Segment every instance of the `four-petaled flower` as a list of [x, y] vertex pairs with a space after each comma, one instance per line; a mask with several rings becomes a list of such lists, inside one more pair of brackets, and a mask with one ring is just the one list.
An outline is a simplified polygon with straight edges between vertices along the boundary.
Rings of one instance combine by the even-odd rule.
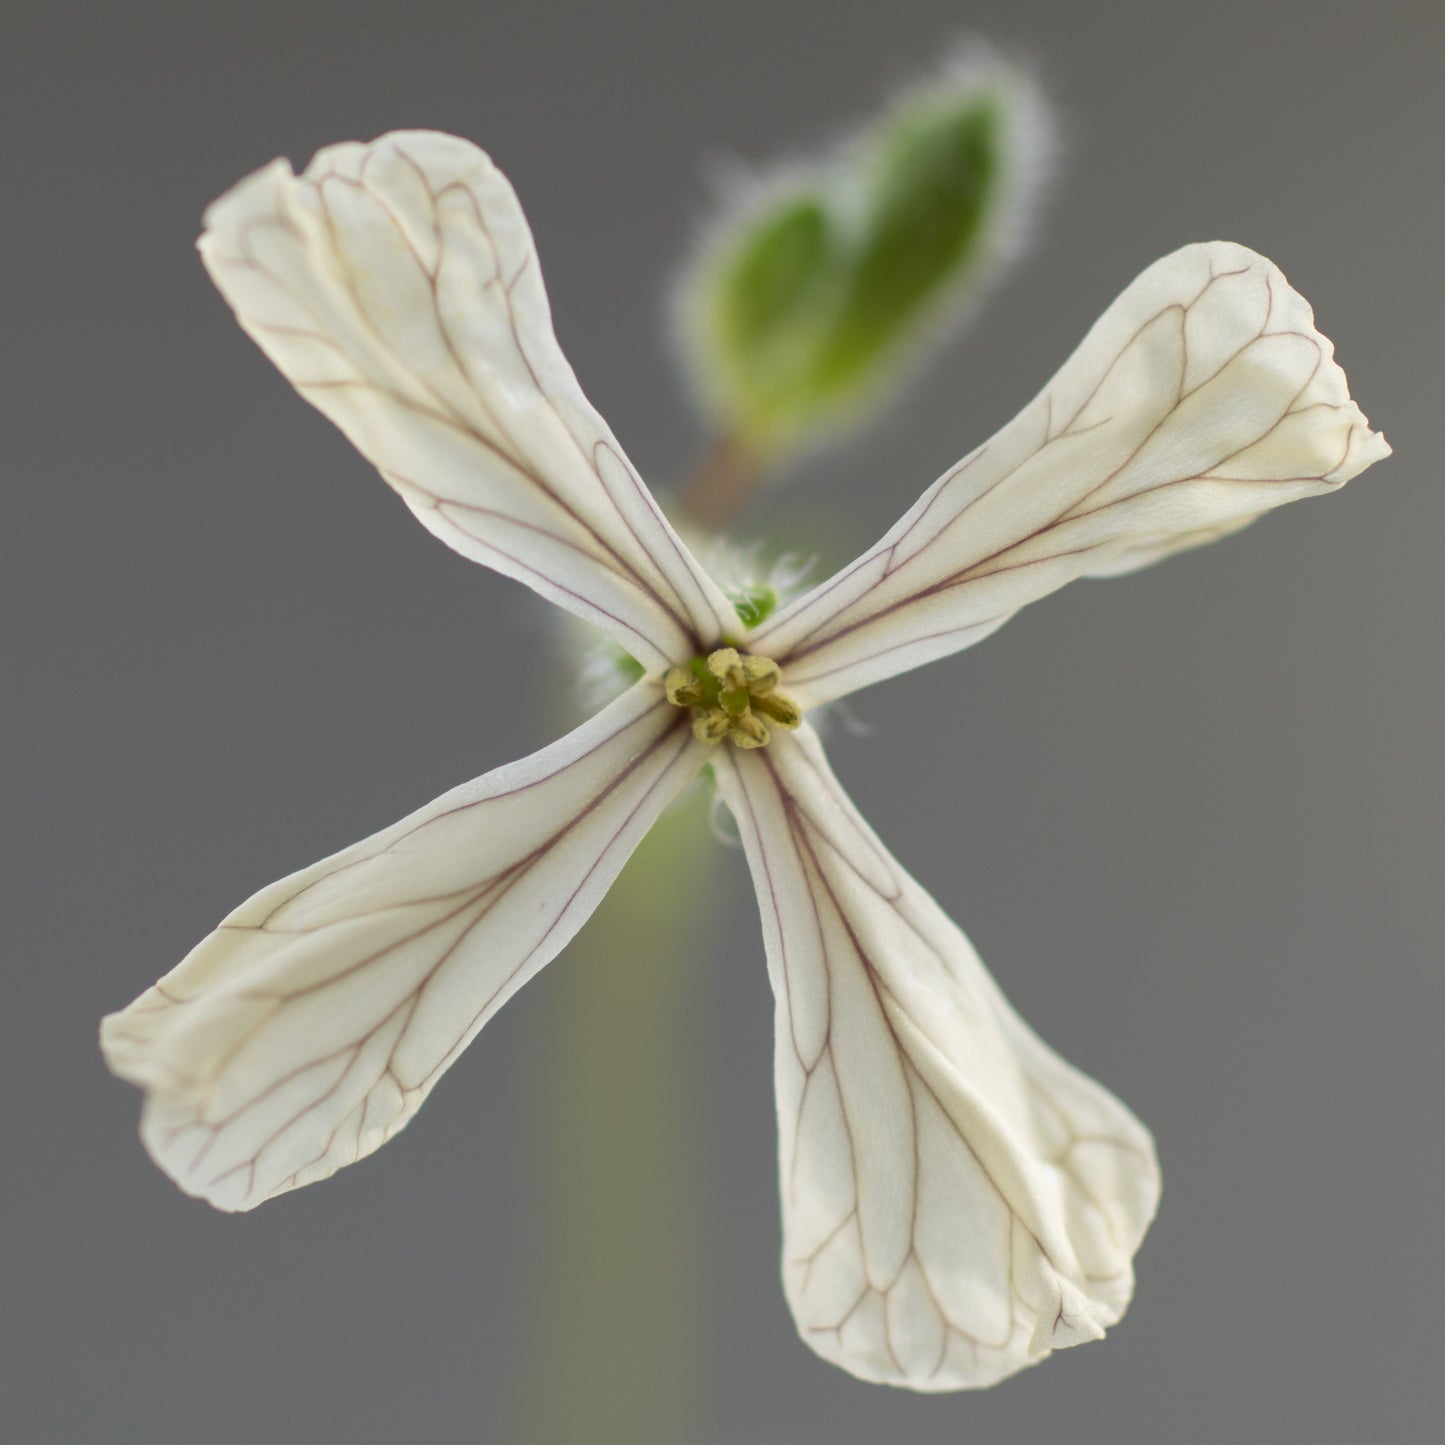
[[1159, 1178], [1150, 1134], [1115, 1097], [1053, 1054], [1013, 1012], [961, 933], [882, 846], [832, 775], [805, 711], [979, 641], [1023, 605], [1078, 577], [1120, 574], [1240, 528], [1274, 505], [1332, 490], [1389, 451], [1355, 406], [1308, 306], [1270, 262], [1235, 244], [1190, 245], [1151, 266], [1113, 303], [1054, 379], [1005, 429], [945, 473], [873, 548], [751, 631], [670, 526], [577, 384], [556, 343], [530, 234], [511, 188], [482, 152], [461, 140], [419, 131], [323, 150], [300, 179], [278, 160], [211, 207], [200, 252], [242, 324], [303, 395], [336, 423], [438, 538], [595, 624], [643, 665], [645, 677], [553, 746], [456, 789], [374, 837], [260, 891], [101, 1033], [110, 1067], [147, 1091], [141, 1135], [153, 1157], [186, 1191], [233, 1211], [327, 1176], [390, 1139], [487, 1019], [573, 937], [658, 814], [707, 763], [736, 819], [758, 897], [774, 996], [785, 1289], [802, 1337], [820, 1354], [862, 1377], [931, 1391], [985, 1385], [1117, 1321], [1132, 1294], [1131, 1259], [1155, 1211]]

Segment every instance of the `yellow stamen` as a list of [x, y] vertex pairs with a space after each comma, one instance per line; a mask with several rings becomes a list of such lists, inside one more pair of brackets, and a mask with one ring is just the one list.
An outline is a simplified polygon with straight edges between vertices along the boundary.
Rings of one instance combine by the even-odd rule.
[[761, 696], [754, 693], [752, 699], [752, 706], [755, 711], [764, 715], [777, 725], [789, 730], [797, 728], [801, 722], [801, 712], [795, 703], [785, 696], [775, 693], [768, 693]]
[[693, 660], [690, 665], [670, 667], [663, 679], [664, 692], [670, 704], [691, 710], [694, 736], [708, 745], [715, 745], [727, 737], [739, 748], [752, 749], [768, 745], [774, 728], [795, 729], [801, 724], [801, 709], [790, 699], [776, 691], [782, 675], [778, 664], [769, 658], [744, 654], [729, 645]]
[[702, 682], [694, 676], [687, 668], [674, 667], [669, 669], [664, 678], [664, 688], [668, 701], [679, 707], [686, 707], [702, 701], [704, 690]]
[[733, 725], [733, 720], [720, 710], [714, 709], [710, 711], [699, 708], [694, 710], [693, 731], [698, 740], [713, 746], [729, 733]]

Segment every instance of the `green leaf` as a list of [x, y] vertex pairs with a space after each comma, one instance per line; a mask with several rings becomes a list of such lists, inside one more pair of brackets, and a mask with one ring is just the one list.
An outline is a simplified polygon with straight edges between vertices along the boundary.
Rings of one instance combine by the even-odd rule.
[[789, 197], [740, 240], [719, 278], [716, 321], [724, 345], [765, 373], [782, 381], [806, 364], [807, 354], [814, 342], [817, 311], [828, 302], [825, 292], [832, 264], [825, 204], [816, 195]]
[[1000, 110], [992, 96], [975, 104], [907, 118], [886, 139], [874, 168], [877, 189], [858, 252], [847, 272], [846, 287], [816, 354], [817, 383], [823, 391], [845, 388], [939, 299], [971, 259], [995, 190], [1000, 148]]
[[856, 425], [961, 310], [1003, 267], [1040, 186], [1041, 105], [1032, 86], [1006, 65], [976, 61], [955, 73], [906, 93], [843, 149], [759, 186], [742, 213], [723, 223], [688, 274], [682, 293], [689, 354], [720, 429], [766, 459], [818, 440], [841, 424]]

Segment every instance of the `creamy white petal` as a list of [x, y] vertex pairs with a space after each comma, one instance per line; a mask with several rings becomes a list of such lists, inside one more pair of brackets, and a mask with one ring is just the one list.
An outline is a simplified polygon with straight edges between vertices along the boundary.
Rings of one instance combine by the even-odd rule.
[[651, 670], [691, 655], [738, 625], [732, 607], [687, 551], [581, 389], [556, 341], [532, 236], [512, 188], [484, 153], [466, 141], [433, 132], [397, 132], [366, 145], [349, 143], [322, 150], [299, 179], [282, 159], [251, 175], [209, 208], [199, 251], [242, 325], [303, 396], [339, 426], [435, 535], [464, 555], [521, 581], [606, 631]]
[[263, 890], [234, 912], [152, 989], [102, 1023], [101, 1044], [112, 1071], [147, 1091], [140, 1132], [152, 1157], [184, 1190], [226, 1210], [249, 1209], [278, 1193], [318, 1180], [375, 1150], [408, 1122], [438, 1078], [501, 1005], [561, 950], [591, 913], [652, 821], [706, 759], [706, 751], [654, 684], [640, 683], [587, 723], [543, 751], [455, 789], [381, 833]]
[[1188, 246], [1149, 267], [1108, 309], [1042, 393], [1009, 425], [940, 478], [877, 545], [752, 634], [748, 645], [784, 664], [790, 692], [804, 705], [829, 700], [968, 646], [1000, 626], [1015, 610], [1078, 577], [1126, 572], [1237, 530], [1273, 506], [1335, 489], [1390, 451], [1351, 399], [1330, 341], [1316, 330], [1311, 309], [1271, 262], [1239, 245], [1221, 242]]
[[1112, 1094], [1056, 1056], [1015, 1014], [960, 931], [884, 849], [837, 784], [810, 727], [753, 753], [717, 755], [718, 786], [737, 819], [757, 891], [776, 1003], [776, 1078], [780, 1133], [784, 1287], [801, 1335], [821, 1356], [865, 1379], [930, 1391], [986, 1386], [1066, 1345], [1097, 1339], [1122, 1315], [1133, 1290], [1132, 1258], [1155, 1212], [1160, 1182], [1150, 1134]]

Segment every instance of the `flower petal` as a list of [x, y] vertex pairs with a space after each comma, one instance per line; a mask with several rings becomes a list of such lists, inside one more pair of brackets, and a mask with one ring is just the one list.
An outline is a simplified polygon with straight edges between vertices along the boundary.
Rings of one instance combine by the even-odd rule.
[[776, 1079], [780, 1124], [784, 1286], [801, 1335], [821, 1356], [865, 1379], [934, 1392], [988, 1385], [1062, 1347], [1098, 1338], [1121, 1316], [1133, 1291], [1132, 1259], [1158, 1204], [1158, 1172], [1150, 1134], [1116, 1098], [1055, 1055], [1014, 1013], [962, 934], [882, 847], [830, 772], [815, 734], [807, 726], [754, 753], [715, 761], [720, 790], [737, 818], [759, 899], [777, 1011]]
[[208, 209], [200, 255], [245, 329], [303, 395], [342, 429], [431, 532], [462, 554], [526, 583], [551, 600], [598, 625], [651, 670], [678, 661], [739, 627], [731, 607], [670, 527], [608, 428], [586, 400], [556, 341], [532, 238], [513, 190], [484, 153], [464, 140], [432, 132], [397, 132], [366, 145], [349, 143], [322, 150], [299, 179], [281, 159], [247, 178]]
[[1315, 329], [1311, 308], [1271, 262], [1241, 246], [1221, 242], [1188, 246], [1149, 267], [1109, 308], [1047, 387], [1012, 423], [945, 474], [877, 545], [749, 636], [749, 645], [784, 664], [790, 692], [805, 704], [818, 704], [966, 647], [986, 636], [1022, 606], [1080, 576], [1121, 574], [1237, 530], [1275, 505], [1332, 490], [1390, 452], [1351, 399], [1331, 343]]
[[408, 1122], [438, 1078], [501, 1005], [560, 951], [582, 925], [660, 811], [706, 760], [706, 752], [652, 683], [640, 683], [587, 723], [543, 751], [458, 787], [387, 830], [263, 890], [234, 912], [151, 990], [101, 1024], [102, 1049], [113, 1072], [146, 1090], [141, 1136], [156, 1163], [186, 1191], [226, 1210], [249, 1209], [276, 1194], [324, 1178], [378, 1148]]

